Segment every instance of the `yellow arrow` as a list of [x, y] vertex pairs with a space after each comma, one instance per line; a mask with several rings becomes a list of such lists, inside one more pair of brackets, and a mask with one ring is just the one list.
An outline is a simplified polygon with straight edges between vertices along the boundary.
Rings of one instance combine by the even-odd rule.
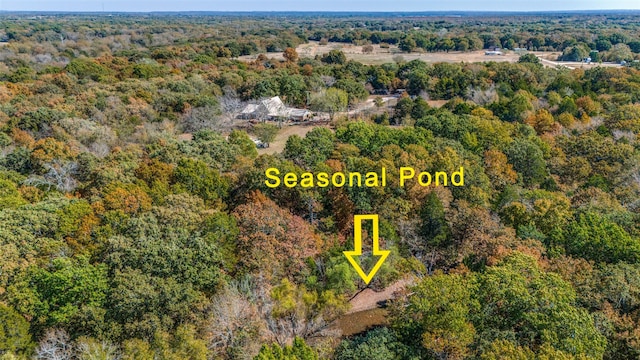
[[[360, 277], [368, 285], [391, 252], [388, 250], [379, 250], [379, 228], [378, 215], [354, 215], [354, 251], [345, 251], [343, 252]], [[354, 257], [362, 255], [362, 222], [365, 220], [373, 220], [373, 237], [372, 255], [380, 257], [374, 267], [370, 270], [369, 275], [365, 273]]]

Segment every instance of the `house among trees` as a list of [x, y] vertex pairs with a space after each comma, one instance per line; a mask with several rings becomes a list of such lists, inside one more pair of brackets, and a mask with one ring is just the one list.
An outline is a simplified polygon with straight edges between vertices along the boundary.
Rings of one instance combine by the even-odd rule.
[[249, 104], [243, 109], [238, 117], [242, 119], [273, 120], [285, 120], [302, 121], [309, 120], [313, 116], [311, 112], [305, 109], [300, 109], [287, 107], [278, 96], [266, 99], [264, 99], [254, 104]]

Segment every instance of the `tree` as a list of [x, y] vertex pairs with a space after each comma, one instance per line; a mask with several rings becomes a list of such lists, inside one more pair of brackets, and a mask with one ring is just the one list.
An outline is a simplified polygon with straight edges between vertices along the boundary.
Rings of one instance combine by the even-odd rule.
[[596, 44], [596, 50], [601, 51], [607, 51], [611, 49], [612, 45], [611, 41], [608, 39], [604, 38], [600, 38], [596, 41], [595, 46]]
[[535, 348], [546, 345], [571, 355], [595, 358], [601, 358], [605, 349], [606, 341], [596, 328], [593, 318], [583, 309], [575, 306], [576, 295], [570, 284], [562, 280], [558, 274], [542, 271], [532, 257], [518, 253], [513, 253], [496, 266], [487, 268], [484, 274], [479, 274], [477, 282], [477, 300], [481, 306], [474, 321], [479, 338], [491, 342], [508, 336], [524, 347]]
[[1, 303], [0, 304], [0, 354], [10, 353], [17, 354], [25, 354], [31, 347], [31, 336], [29, 333], [29, 323], [19, 314], [13, 309]]
[[420, 95], [421, 93], [429, 91], [431, 89], [430, 82], [431, 79], [428, 74], [424, 71], [417, 70], [411, 72], [408, 79], [407, 90], [411, 95]]
[[240, 265], [245, 272], [261, 272], [267, 277], [276, 279], [280, 276], [292, 276], [305, 267], [305, 259], [318, 254], [318, 238], [308, 223], [301, 218], [292, 214], [287, 210], [281, 208], [274, 202], [259, 192], [249, 194], [249, 201], [245, 204], [238, 206], [234, 212], [240, 231], [237, 248]]
[[589, 48], [583, 44], [572, 46], [565, 48], [562, 55], [557, 59], [563, 61], [568, 61], [579, 62], [589, 55]]
[[259, 350], [258, 337], [263, 330], [264, 324], [259, 314], [258, 304], [253, 303], [249, 298], [254, 292], [247, 294], [242, 288], [243, 283], [235, 281], [214, 298], [212, 302], [211, 316], [207, 330], [210, 335], [210, 347], [216, 356], [244, 356], [255, 353]]
[[531, 115], [525, 119], [525, 123], [531, 126], [535, 129], [538, 134], [543, 134], [549, 132], [554, 132], [558, 130], [558, 125], [549, 111], [545, 109], [541, 109], [535, 112], [537, 113]]
[[640, 53], [640, 41], [631, 41], [627, 43], [627, 44], [632, 52], [636, 54]]
[[516, 93], [512, 99], [508, 102], [509, 112], [508, 121], [515, 121], [524, 119], [528, 113], [534, 109], [530, 99], [534, 98], [530, 93], [521, 90]]
[[614, 44], [611, 49], [604, 57], [606, 61], [618, 62], [631, 60], [634, 58], [630, 48], [627, 44], [622, 43]]
[[[191, 108], [183, 117], [182, 120], [184, 131], [192, 133], [206, 129], [219, 131], [227, 127], [228, 123], [221, 118], [221, 112], [216, 107], [210, 106], [203, 107]], [[231, 100], [227, 99], [225, 114], [233, 114], [239, 112], [232, 109]]]
[[254, 360], [318, 360], [319, 358], [317, 352], [306, 344], [302, 338], [295, 338], [291, 346], [284, 346], [284, 348], [277, 344], [267, 345], [263, 345], [258, 355], [254, 357]]
[[234, 220], [222, 212], [216, 212], [206, 209], [203, 199], [183, 193], [167, 196], [164, 204], [136, 217], [129, 219], [118, 225], [122, 229], [108, 239], [102, 253], [103, 263], [107, 265], [111, 275], [108, 301], [106, 305], [110, 325], [120, 329], [119, 339], [136, 337], [148, 341], [155, 339], [157, 330], [174, 333], [180, 325], [202, 318], [201, 307], [208, 303], [206, 299], [215, 295], [227, 279], [223, 272], [235, 266], [233, 251], [226, 252], [237, 236]]
[[76, 342], [76, 346], [77, 357], [82, 360], [107, 360], [114, 359], [119, 357], [118, 348], [114, 345], [106, 341], [100, 341], [93, 338], [81, 337]]
[[66, 71], [80, 78], [89, 78], [95, 81], [99, 81], [112, 74], [111, 70], [93, 59], [87, 58], [78, 58], [72, 60], [65, 68]]
[[294, 48], [289, 47], [285, 49], [283, 53], [283, 56], [287, 62], [291, 62], [294, 63], [298, 60], [299, 56], [297, 52]]
[[417, 46], [416, 42], [412, 37], [408, 36], [407, 36], [400, 41], [399, 46], [400, 50], [404, 51], [405, 52], [412, 52]]
[[321, 93], [315, 94], [312, 97], [310, 103], [310, 108], [316, 111], [320, 111], [329, 113], [330, 119], [333, 120], [335, 113], [346, 110], [348, 102], [348, 94], [343, 90], [332, 87]]
[[341, 65], [345, 63], [346, 61], [346, 56], [342, 51], [338, 50], [331, 50], [326, 54], [322, 56], [321, 61], [328, 64], [336, 64]]
[[226, 179], [222, 177], [216, 169], [212, 169], [203, 161], [184, 158], [179, 161], [177, 166], [174, 171], [173, 180], [179, 187], [194, 195], [200, 196], [207, 203], [226, 196], [229, 185]]
[[379, 109], [383, 107], [385, 103], [382, 97], [378, 96], [374, 99], [374, 105]]
[[558, 245], [563, 246], [568, 254], [599, 262], [613, 263], [622, 261], [632, 263], [637, 263], [640, 259], [640, 241], [631, 237], [624, 229], [609, 220], [591, 212], [577, 215], [575, 221], [569, 222], [560, 236], [555, 240]]
[[76, 162], [68, 161], [63, 162], [55, 159], [52, 163], [46, 163], [41, 166], [47, 171], [43, 176], [33, 175], [25, 181], [26, 184], [36, 186], [50, 190], [53, 188], [66, 193], [71, 192], [77, 187], [77, 182], [73, 177], [77, 172], [78, 165]]
[[640, 104], [626, 104], [628, 105], [623, 105], [614, 110], [605, 120], [605, 125], [611, 129], [627, 131], [631, 131], [635, 133], [640, 133]]
[[528, 348], [519, 346], [507, 340], [496, 340], [490, 344], [490, 346], [484, 351], [482, 353], [480, 358], [483, 360], [535, 360], [536, 358], [534, 353]]
[[305, 80], [303, 76], [298, 74], [294, 75], [285, 74], [279, 78], [279, 91], [280, 95], [284, 97], [288, 103], [301, 105], [305, 103], [307, 87]]
[[407, 96], [408, 97], [403, 97], [398, 100], [394, 108], [394, 118], [397, 124], [402, 123], [406, 118], [410, 117], [413, 107], [414, 103], [411, 98]]
[[529, 53], [524, 55], [523, 55], [518, 59], [518, 63], [527, 63], [532, 64], [541, 65], [541, 61], [535, 54]]
[[546, 162], [542, 150], [535, 144], [530, 141], [521, 139], [517, 139], [506, 149], [506, 154], [509, 161], [517, 172], [522, 175], [525, 184], [541, 183], [547, 176]]
[[263, 123], [261, 124], [256, 124], [253, 128], [253, 132], [257, 137], [261, 141], [269, 146], [269, 144], [275, 140], [276, 136], [279, 131], [278, 127], [272, 124]]
[[9, 180], [5, 179], [0, 179], [0, 209], [9, 208], [16, 208], [27, 203], [22, 197], [15, 183]]
[[484, 154], [484, 161], [485, 171], [494, 186], [501, 189], [508, 185], [516, 183], [517, 178], [517, 174], [514, 170], [512, 165], [508, 163], [506, 155], [497, 149], [486, 150]]
[[394, 316], [392, 322], [395, 329], [406, 339], [420, 343], [423, 347], [433, 353], [435, 358], [446, 359], [462, 359], [471, 354], [469, 346], [473, 343], [475, 330], [470, 317], [471, 310], [476, 306], [472, 301], [473, 285], [460, 275], [446, 275], [439, 273], [422, 279], [416, 286], [411, 289], [412, 295], [408, 298], [407, 303], [398, 315]]
[[347, 93], [349, 105], [353, 105], [359, 101], [365, 100], [369, 95], [369, 93], [361, 82], [350, 79], [341, 79], [334, 84], [335, 88], [343, 90]]
[[445, 217], [444, 208], [442, 203], [438, 197], [436, 191], [431, 191], [427, 196], [422, 205], [419, 213], [421, 222], [418, 232], [424, 243], [424, 249], [420, 249], [425, 253], [417, 258], [423, 258], [425, 262], [429, 260], [429, 272], [434, 267], [435, 251], [445, 251], [446, 248], [451, 245], [451, 231]]
[[68, 334], [64, 330], [56, 329], [51, 329], [46, 334], [42, 340], [39, 343], [35, 351], [36, 359], [47, 360], [68, 360], [73, 358], [73, 346]]
[[[104, 264], [90, 265], [87, 257], [77, 258], [59, 258], [52, 260], [50, 268], [31, 268], [10, 290], [17, 303], [15, 307], [34, 317], [32, 324], [38, 331], [47, 327], [68, 326], [86, 310], [93, 308], [99, 308], [104, 305], [108, 286], [107, 281], [106, 267]], [[90, 328], [83, 331], [91, 331]], [[19, 292], [24, 295], [18, 296]]]
[[310, 338], [330, 335], [326, 330], [328, 324], [344, 313], [348, 305], [344, 297], [335, 294], [334, 290], [320, 291], [309, 290], [303, 285], [296, 285], [286, 278], [284, 278], [270, 290], [270, 300], [265, 304], [268, 328], [279, 343], [287, 343], [295, 339], [295, 337]]
[[256, 158], [258, 154], [257, 152], [256, 145], [250, 138], [246, 132], [239, 130], [233, 130], [229, 135], [228, 140], [230, 144], [238, 146], [240, 151], [241, 155], [251, 158]]
[[335, 352], [335, 360], [357, 360], [366, 358], [372, 360], [399, 360], [409, 358], [415, 351], [402, 342], [398, 335], [392, 330], [387, 327], [379, 327], [367, 332], [366, 334], [345, 339], [340, 343]]

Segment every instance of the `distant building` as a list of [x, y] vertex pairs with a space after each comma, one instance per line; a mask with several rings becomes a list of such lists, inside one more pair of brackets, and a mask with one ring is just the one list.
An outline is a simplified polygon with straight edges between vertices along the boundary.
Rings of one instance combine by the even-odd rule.
[[295, 121], [304, 121], [308, 120], [312, 117], [312, 113], [305, 109], [300, 109], [290, 108], [289, 111], [289, 119]]
[[241, 112], [238, 117], [242, 119], [274, 120], [279, 119], [299, 121], [309, 120], [312, 115], [308, 110], [292, 108], [287, 107], [278, 96], [266, 99], [265, 99], [255, 104], [248, 104]]

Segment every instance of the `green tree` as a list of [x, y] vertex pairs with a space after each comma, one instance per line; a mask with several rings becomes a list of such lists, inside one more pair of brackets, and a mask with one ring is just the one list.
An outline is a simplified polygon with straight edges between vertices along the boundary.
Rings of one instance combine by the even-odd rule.
[[470, 321], [470, 312], [476, 306], [472, 300], [473, 286], [467, 279], [460, 275], [447, 275], [438, 273], [421, 280], [416, 286], [411, 289], [412, 294], [401, 313], [393, 318], [393, 325], [405, 340], [419, 343], [437, 358], [456, 359], [462, 359], [471, 353], [469, 346], [473, 343], [475, 332], [474, 326]]
[[229, 134], [228, 141], [231, 145], [238, 146], [240, 154], [250, 158], [254, 158], [258, 155], [255, 143], [251, 139], [246, 132], [238, 130], [234, 130]]
[[0, 209], [9, 208], [15, 208], [26, 203], [19, 192], [15, 183], [9, 180], [5, 179], [0, 179]]
[[578, 62], [582, 60], [589, 55], [589, 48], [583, 44], [572, 46], [565, 48], [562, 55], [558, 59], [562, 61], [569, 61]]
[[346, 56], [343, 51], [337, 50], [331, 50], [326, 54], [322, 56], [321, 61], [328, 64], [336, 64], [340, 65], [346, 63]]
[[596, 41], [595, 46], [596, 44], [596, 50], [601, 51], [607, 51], [611, 49], [612, 45], [611, 41], [608, 39], [604, 38], [600, 38]]
[[608, 53], [604, 56], [607, 61], [617, 62], [626, 61], [632, 60], [634, 58], [630, 48], [627, 44], [621, 43], [614, 45]]
[[19, 314], [13, 309], [1, 303], [0, 304], [0, 354], [12, 353], [17, 354], [24, 354], [32, 347], [31, 336], [29, 333], [29, 323]]
[[394, 118], [397, 124], [402, 123], [406, 118], [411, 116], [411, 113], [413, 109], [414, 104], [413, 100], [409, 97], [404, 97], [399, 99], [396, 104], [394, 108]]
[[253, 128], [253, 132], [257, 137], [261, 141], [269, 146], [269, 144], [275, 140], [276, 136], [279, 131], [279, 128], [272, 124], [264, 123], [262, 124], [256, 124]]
[[542, 182], [547, 176], [546, 162], [542, 150], [535, 144], [529, 140], [517, 139], [506, 149], [506, 154], [510, 163], [511, 163], [518, 174], [522, 176], [525, 184], [534, 184]]
[[606, 340], [597, 330], [593, 319], [586, 310], [576, 306], [576, 294], [570, 284], [561, 279], [559, 275], [541, 270], [533, 258], [519, 253], [513, 253], [496, 266], [488, 268], [484, 274], [477, 275], [477, 300], [481, 306], [474, 319], [479, 340], [491, 342], [506, 337], [515, 339], [518, 345], [534, 349], [546, 345], [572, 355], [594, 358], [602, 358], [606, 345]]
[[[59, 258], [52, 260], [49, 268], [32, 267], [21, 279], [8, 288], [17, 310], [35, 317], [31, 324], [40, 331], [45, 327], [68, 326], [85, 311], [103, 306], [106, 299], [108, 286], [106, 268], [105, 264], [91, 265], [86, 256], [76, 258]], [[89, 332], [94, 329], [84, 329]]]
[[227, 180], [221, 176], [217, 170], [211, 168], [203, 161], [184, 158], [178, 162], [178, 166], [174, 169], [173, 179], [179, 189], [184, 189], [190, 193], [198, 196], [206, 202], [210, 202], [220, 198], [225, 197], [229, 186]]
[[627, 43], [627, 44], [632, 52], [636, 54], [640, 53], [640, 41], [631, 41]]
[[568, 254], [599, 262], [613, 263], [622, 261], [632, 263], [637, 263], [640, 259], [640, 240], [632, 238], [626, 231], [616, 224], [611, 221], [592, 212], [588, 212], [577, 215], [574, 221], [570, 221], [556, 240], [558, 245], [562, 246]]
[[529, 349], [524, 347], [518, 346], [512, 342], [505, 340], [497, 340], [492, 342], [488, 348], [482, 352], [480, 358], [483, 360], [535, 360], [536, 358], [534, 353]]
[[315, 111], [325, 112], [329, 113], [330, 119], [333, 120], [335, 113], [346, 110], [348, 102], [348, 94], [343, 90], [332, 87], [323, 92], [313, 95], [310, 101], [310, 108]]
[[399, 49], [405, 52], [412, 52], [417, 46], [416, 42], [412, 37], [408, 36], [407, 36], [400, 41], [399, 45]]
[[305, 343], [303, 339], [299, 338], [295, 338], [292, 345], [282, 347], [277, 344], [267, 345], [263, 345], [258, 355], [254, 357], [254, 360], [318, 360], [319, 358], [316, 351]]
[[66, 71], [80, 78], [89, 78], [95, 81], [99, 81], [105, 77], [112, 74], [111, 70], [107, 67], [99, 63], [93, 59], [87, 58], [78, 58], [72, 60], [65, 68]]
[[451, 231], [445, 218], [445, 214], [443, 205], [436, 193], [436, 191], [431, 191], [427, 196], [422, 205], [419, 213], [421, 221], [419, 232], [426, 246], [432, 250], [441, 249], [451, 245]]
[[535, 54], [529, 53], [524, 55], [523, 55], [518, 59], [518, 63], [528, 63], [532, 64], [541, 65], [541, 61]]
[[367, 332], [366, 334], [344, 339], [337, 348], [334, 355], [336, 360], [358, 360], [362, 359], [377, 360], [401, 360], [409, 358], [416, 352], [401, 341], [396, 333], [387, 327], [380, 327]]
[[296, 75], [285, 74], [279, 78], [279, 93], [289, 104], [302, 105], [305, 103], [307, 94], [307, 86], [304, 77], [301, 75], [296, 74]]
[[353, 105], [359, 101], [365, 100], [369, 95], [369, 93], [366, 89], [363, 83], [352, 79], [341, 79], [335, 83], [335, 87], [342, 90], [347, 93], [348, 97], [348, 101], [349, 105]]

